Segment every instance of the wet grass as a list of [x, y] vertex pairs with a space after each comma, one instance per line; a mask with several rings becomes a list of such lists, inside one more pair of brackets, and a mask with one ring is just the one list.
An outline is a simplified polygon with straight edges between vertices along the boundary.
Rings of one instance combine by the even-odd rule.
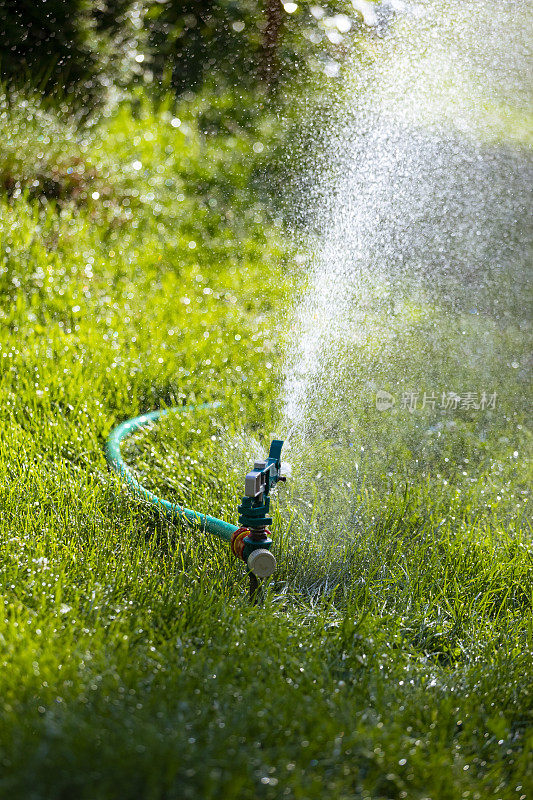
[[[261, 608], [249, 608], [244, 568], [230, 557], [227, 546], [196, 531], [166, 524], [148, 506], [124, 493], [107, 472], [103, 456], [104, 439], [115, 422], [162, 405], [221, 400], [223, 411], [167, 420], [129, 444], [125, 452], [147, 484], [194, 507], [228, 519], [234, 518], [243, 461], [275, 429], [281, 355], [274, 323], [291, 290], [284, 263], [290, 254], [266, 210], [249, 190], [258, 134], [241, 130], [204, 137], [196, 129], [194, 107], [156, 113], [122, 107], [74, 147], [91, 178], [51, 194], [34, 194], [22, 136], [10, 169], [18, 175], [0, 203], [1, 290], [0, 583], [4, 611], [0, 618], [0, 795], [15, 798], [324, 798], [529, 798], [532, 788], [532, 550], [525, 509], [527, 435], [502, 413], [501, 431], [483, 448], [475, 481], [455, 456], [479, 454], [475, 419], [461, 418], [440, 452], [420, 450], [420, 469], [401, 471], [413, 458], [415, 417], [405, 428], [405, 440], [395, 442], [384, 418], [369, 414], [361, 422], [380, 454], [387, 440], [395, 449], [396, 474], [372, 472], [373, 482], [342, 476], [342, 491], [333, 498], [307, 489], [311, 485], [297, 473], [275, 523], [276, 553], [280, 567]], [[335, 537], [320, 537], [334, 509], [340, 527]], [[339, 451], [331, 450], [331, 464], [339, 465]]]

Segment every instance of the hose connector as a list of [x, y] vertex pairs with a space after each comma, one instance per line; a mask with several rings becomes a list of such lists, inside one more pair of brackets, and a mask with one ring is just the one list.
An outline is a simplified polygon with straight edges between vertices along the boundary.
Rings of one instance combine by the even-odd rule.
[[262, 529], [261, 531], [251, 530], [245, 527], [241, 527], [232, 535], [231, 544], [231, 549], [234, 555], [246, 563], [250, 572], [254, 574], [259, 578], [269, 577], [275, 571], [277, 564], [274, 556], [270, 551], [272, 542], [269, 529]]
[[245, 562], [250, 572], [251, 572], [259, 578], [269, 578], [275, 570], [277, 565], [274, 554], [269, 551], [272, 543], [270, 536], [270, 531], [265, 529], [258, 536], [258, 532], [252, 531], [248, 528], [238, 528], [231, 538], [231, 551], [233, 555]]

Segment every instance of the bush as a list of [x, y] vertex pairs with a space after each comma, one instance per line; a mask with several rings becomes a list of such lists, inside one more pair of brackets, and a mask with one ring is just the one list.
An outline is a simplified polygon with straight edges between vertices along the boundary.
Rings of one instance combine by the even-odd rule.
[[28, 84], [45, 94], [63, 98], [83, 117], [97, 103], [105, 99], [108, 87], [114, 84], [123, 85], [133, 80], [135, 69], [135, 50], [139, 36], [139, 19], [131, 0], [95, 4], [92, 0], [0, 0], [0, 75], [7, 84], [18, 87]]
[[360, 21], [352, 5], [344, 0], [327, 0], [320, 6], [308, 0], [298, 3], [282, 3], [278, 0], [268, 0], [263, 3], [246, 0], [169, 0], [148, 4], [145, 19], [148, 31], [147, 63], [156, 81], [166, 87], [171, 86], [178, 92], [196, 88], [209, 76], [215, 76], [218, 84], [235, 87], [250, 87], [282, 85], [308, 69], [325, 68], [327, 74], [335, 74], [334, 59], [342, 55], [345, 44], [344, 34], [357, 29]]
[[264, 4], [249, 0], [99, 0], [21, 0], [15, 3], [0, 0], [0, 77], [10, 85], [29, 84], [47, 95], [65, 97], [78, 115], [86, 116], [94, 106], [108, 98], [110, 88], [125, 87], [139, 81], [149, 83], [160, 93], [172, 88], [178, 94], [200, 88], [207, 80], [223, 89], [254, 91], [262, 87], [271, 90], [315, 71], [334, 76], [345, 53], [348, 37], [359, 30], [362, 19], [348, 0], [325, 0], [320, 6], [310, 0], [283, 4], [278, 0], [265, 0]]

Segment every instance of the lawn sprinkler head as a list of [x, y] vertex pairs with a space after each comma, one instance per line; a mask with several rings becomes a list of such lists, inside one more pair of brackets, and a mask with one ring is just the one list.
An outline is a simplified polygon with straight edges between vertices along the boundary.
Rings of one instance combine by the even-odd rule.
[[270, 550], [272, 543], [268, 526], [272, 524], [272, 519], [269, 515], [270, 503], [270, 491], [278, 482], [287, 480], [281, 474], [281, 451], [284, 441], [272, 440], [267, 460], [255, 462], [254, 467], [245, 477], [245, 494], [238, 508], [240, 528], [233, 534], [231, 547], [235, 555], [246, 562], [249, 570], [256, 578], [267, 578], [275, 571], [276, 561]]

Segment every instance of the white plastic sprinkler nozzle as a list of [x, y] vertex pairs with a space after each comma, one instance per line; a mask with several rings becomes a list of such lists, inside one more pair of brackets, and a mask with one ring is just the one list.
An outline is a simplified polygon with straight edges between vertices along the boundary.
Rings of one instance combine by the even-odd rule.
[[252, 551], [247, 560], [248, 569], [259, 578], [266, 578], [273, 574], [277, 566], [275, 557], [268, 549], [257, 549]]

